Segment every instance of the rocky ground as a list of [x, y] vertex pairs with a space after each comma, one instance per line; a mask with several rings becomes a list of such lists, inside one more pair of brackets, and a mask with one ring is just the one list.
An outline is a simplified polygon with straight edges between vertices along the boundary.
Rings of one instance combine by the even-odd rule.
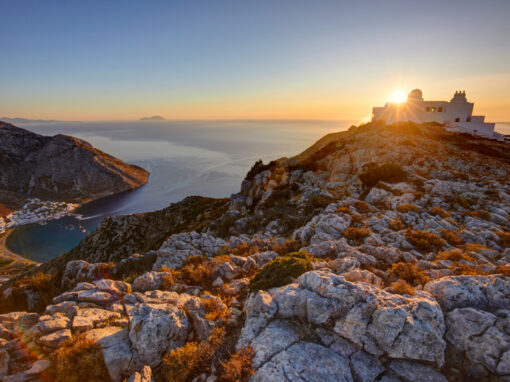
[[49, 201], [83, 202], [120, 192], [130, 190], [145, 184], [148, 179], [149, 173], [145, 170], [136, 166], [127, 164], [91, 146], [88, 142], [72, 137], [64, 135], [57, 135], [52, 137], [42, 136], [4, 122], [0, 122], [0, 199], [1, 204], [11, 209], [18, 209], [25, 203], [27, 199], [36, 197], [42, 200]]
[[510, 155], [507, 144], [444, 131], [440, 126], [405, 124], [386, 126], [374, 123], [327, 136], [297, 157], [253, 165], [241, 187], [241, 192], [226, 200], [191, 198], [156, 213], [108, 219], [72, 252], [11, 279], [2, 289], [0, 324], [0, 376], [5, 381], [212, 381], [510, 381]]

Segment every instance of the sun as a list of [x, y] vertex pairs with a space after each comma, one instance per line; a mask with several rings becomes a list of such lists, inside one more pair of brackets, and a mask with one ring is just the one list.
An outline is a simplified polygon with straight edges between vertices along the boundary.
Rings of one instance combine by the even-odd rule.
[[390, 102], [393, 103], [401, 103], [406, 102], [407, 98], [405, 93], [401, 90], [397, 90], [391, 95], [390, 100]]

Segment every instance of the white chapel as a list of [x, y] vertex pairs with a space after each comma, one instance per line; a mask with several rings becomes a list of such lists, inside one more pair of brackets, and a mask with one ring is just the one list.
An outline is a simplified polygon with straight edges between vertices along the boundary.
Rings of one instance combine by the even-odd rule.
[[465, 91], [456, 91], [451, 101], [424, 101], [421, 90], [415, 89], [408, 94], [407, 102], [401, 103], [388, 103], [382, 107], [374, 107], [373, 112], [372, 121], [381, 120], [388, 124], [398, 121], [409, 121], [418, 123], [433, 122], [444, 124], [446, 129], [450, 131], [462, 132], [480, 136], [491, 139], [504, 140], [504, 135], [494, 132], [495, 123], [491, 123], [485, 122], [485, 116], [476, 116], [472, 115], [474, 103], [468, 102], [466, 98]]

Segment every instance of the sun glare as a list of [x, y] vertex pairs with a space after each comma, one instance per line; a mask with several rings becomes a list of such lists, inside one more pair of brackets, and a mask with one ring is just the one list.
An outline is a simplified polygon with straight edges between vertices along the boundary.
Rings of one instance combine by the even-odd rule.
[[395, 103], [402, 103], [406, 101], [407, 99], [406, 95], [403, 91], [399, 90], [397, 90], [391, 95], [390, 102]]

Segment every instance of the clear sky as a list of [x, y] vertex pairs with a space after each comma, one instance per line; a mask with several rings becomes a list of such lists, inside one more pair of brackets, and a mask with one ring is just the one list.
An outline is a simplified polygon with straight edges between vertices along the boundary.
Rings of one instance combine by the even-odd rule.
[[421, 88], [426, 99], [450, 99], [456, 89], [466, 90], [468, 100], [475, 102], [475, 112], [486, 114], [489, 121], [510, 121], [510, 1], [412, 1], [379, 0], [375, 1], [304, 1], [296, 0], [214, 1], [44, 0], [0, 0], [0, 116], [76, 120], [136, 119], [156, 114], [172, 119], [361, 119], [370, 114], [371, 107], [384, 104], [394, 91]]

